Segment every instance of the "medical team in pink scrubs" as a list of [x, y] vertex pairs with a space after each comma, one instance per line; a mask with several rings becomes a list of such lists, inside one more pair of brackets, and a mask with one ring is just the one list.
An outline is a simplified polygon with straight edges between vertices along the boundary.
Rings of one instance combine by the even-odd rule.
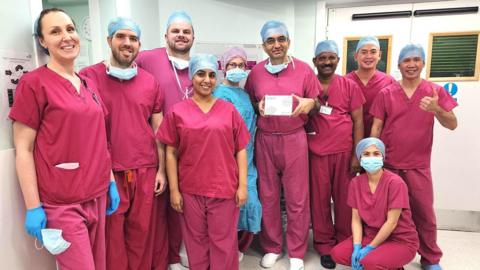
[[121, 201], [118, 209], [115, 213], [107, 217], [106, 226], [107, 269], [125, 269], [150, 270], [152, 265], [155, 220], [157, 214], [155, 195], [159, 195], [165, 190], [166, 182], [164, 163], [164, 150], [163, 145], [156, 146], [155, 133], [159, 126], [162, 118], [163, 94], [153, 76], [149, 73], [136, 65], [134, 61], [140, 49], [141, 30], [137, 24], [129, 18], [118, 17], [111, 20], [108, 26], [108, 36], [107, 40], [111, 50], [110, 59], [83, 69], [80, 73], [89, 78], [94, 82], [109, 112], [107, 119], [107, 130], [112, 160], [112, 167], [119, 192]]
[[26, 74], [22, 77], [16, 90], [15, 100], [9, 116], [13, 121], [13, 134], [16, 151], [16, 162], [17, 172], [26, 207], [25, 230], [55, 256], [60, 269], [106, 270], [105, 255], [105, 216], [115, 212], [120, 201], [116, 185], [111, 174], [111, 162], [108, 150], [105, 118], [108, 114], [94, 83], [74, 71], [74, 62], [79, 54], [80, 40], [75, 25], [70, 16], [60, 9], [53, 8], [42, 11], [35, 25], [35, 34], [40, 45], [49, 56], [48, 63]]
[[[192, 83], [188, 75], [188, 68], [190, 57], [190, 50], [195, 39], [192, 21], [189, 15], [183, 11], [173, 11], [167, 19], [165, 38], [166, 47], [161, 48], [157, 48], [140, 52], [136, 60], [137, 65], [152, 74], [158, 82], [164, 94], [163, 110], [166, 112], [175, 104], [181, 101], [192, 97], [193, 93], [192, 88]], [[185, 248], [182, 242], [183, 237], [180, 227], [180, 221], [179, 214], [168, 205], [169, 196], [168, 188], [166, 192], [158, 197], [159, 203], [159, 207], [157, 215], [156, 235], [155, 244], [154, 269], [163, 270], [168, 266], [171, 270], [181, 270], [183, 266], [188, 268], [188, 259], [180, 253], [181, 248]], [[164, 256], [168, 256], [167, 260]]]
[[401, 176], [408, 186], [413, 219], [418, 231], [420, 242], [419, 253], [421, 257], [422, 268], [428, 270], [436, 270], [441, 269], [439, 264], [442, 253], [437, 243], [436, 219], [433, 206], [433, 185], [430, 166], [433, 137], [433, 130], [435, 119], [443, 126], [448, 129], [453, 130], [457, 127], [457, 120], [453, 110], [458, 104], [443, 87], [423, 79], [420, 76], [425, 64], [425, 51], [421, 45], [407, 44], [400, 52], [398, 60], [398, 66], [403, 78], [380, 91], [370, 110], [374, 118], [371, 134], [374, 137], [379, 137], [386, 145], [385, 167]]
[[212, 95], [218, 75], [218, 65], [216, 56], [206, 54], [196, 54], [189, 62], [189, 76], [193, 84], [193, 97], [176, 104], [166, 114], [156, 137], [166, 145], [166, 166], [169, 184], [171, 206], [180, 213], [182, 230], [189, 260], [189, 267], [193, 270], [209, 269], [214, 270], [239, 269], [237, 231], [239, 208], [247, 201], [247, 154], [246, 147], [250, 138], [248, 130], [241, 116], [232, 104]]
[[[338, 44], [331, 40], [325, 40], [317, 44], [313, 61], [318, 73], [317, 77], [322, 86], [319, 97], [320, 104], [316, 112], [312, 113], [307, 126], [307, 134], [309, 150], [310, 168], [310, 193], [312, 220], [313, 240], [315, 249], [320, 255], [320, 262], [323, 267], [329, 269], [335, 269], [335, 263], [330, 256], [330, 251], [337, 243], [342, 241], [351, 235], [351, 221], [350, 208], [347, 204], [348, 188], [351, 178], [360, 171], [359, 162], [353, 150], [354, 146], [363, 138], [364, 133], [362, 106], [365, 102], [361, 89], [352, 81], [335, 73], [339, 58]], [[333, 198], [334, 222], [332, 217], [331, 202]]]
[[[262, 206], [262, 226], [260, 234], [260, 243], [266, 253], [261, 260], [262, 267], [268, 268], [273, 267], [275, 263], [282, 255], [283, 239], [283, 234], [280, 206], [281, 190], [283, 190], [286, 205], [287, 219], [286, 239], [290, 261], [290, 269], [303, 269], [304, 265], [303, 260], [307, 247], [308, 234], [310, 222], [308, 159], [308, 152], [307, 139], [304, 126], [308, 118], [307, 114], [314, 108], [316, 99], [319, 95], [320, 85], [312, 69], [305, 63], [288, 55], [288, 51], [290, 44], [289, 33], [284, 23], [277, 21], [267, 21], [261, 29], [262, 47], [269, 57], [252, 68], [245, 85], [246, 90], [259, 113], [255, 149], [258, 177], [259, 195]], [[291, 115], [285, 116], [265, 116], [265, 95], [279, 96], [291, 96], [293, 103]]]
[[376, 138], [370, 137], [361, 140], [356, 147], [356, 154], [365, 172], [351, 180], [349, 191], [348, 204], [352, 209], [352, 236], [335, 246], [331, 252], [333, 259], [340, 264], [351, 266], [353, 270], [374, 270], [378, 269], [395, 270], [401, 269], [414, 258], [419, 245], [418, 235], [413, 222], [409, 201], [409, 191], [407, 186], [400, 176], [383, 168], [383, 162], [386, 157], [385, 146], [382, 141]]
[[364, 136], [369, 137], [373, 121], [373, 117], [369, 113], [371, 106], [379, 91], [396, 80], [393, 77], [378, 70], [377, 71], [377, 66], [382, 56], [382, 52], [380, 46], [378, 38], [373, 36], [364, 36], [358, 42], [354, 56], [355, 60], [357, 63], [357, 70], [351, 72], [346, 75], [347, 78], [355, 82], [359, 86], [363, 93], [366, 100], [366, 102], [363, 106]]

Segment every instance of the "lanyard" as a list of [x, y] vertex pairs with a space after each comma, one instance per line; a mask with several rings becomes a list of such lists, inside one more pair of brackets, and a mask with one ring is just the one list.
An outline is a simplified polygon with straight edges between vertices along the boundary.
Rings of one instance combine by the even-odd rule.
[[[187, 86], [185, 89], [185, 91], [182, 89], [181, 82], [180, 82], [178, 74], [174, 64], [173, 65], [173, 61], [169, 59], [170, 62], [177, 82], [178, 88], [182, 95], [183, 95], [182, 100], [188, 99], [190, 94], [192, 91], [190, 88], [189, 90]], [[169, 57], [168, 52], [167, 53], [167, 57]]]

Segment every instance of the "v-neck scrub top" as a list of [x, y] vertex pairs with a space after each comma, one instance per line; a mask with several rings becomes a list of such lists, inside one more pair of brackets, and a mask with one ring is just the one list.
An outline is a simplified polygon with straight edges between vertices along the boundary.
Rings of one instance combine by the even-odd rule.
[[448, 112], [458, 105], [456, 102], [446, 91], [443, 87], [423, 79], [413, 94], [409, 99], [399, 82], [396, 82], [383, 89], [378, 95], [373, 104], [370, 111], [373, 116], [383, 121], [383, 127], [380, 138], [386, 144], [386, 154], [385, 165], [398, 169], [430, 168], [430, 162], [433, 139], [434, 114], [423, 110], [419, 107], [421, 99], [426, 96], [432, 96], [433, 92], [432, 88], [437, 88], [439, 98], [438, 105]]
[[[105, 119], [107, 112], [93, 83], [85, 78], [80, 78], [86, 82], [87, 88], [82, 82], [79, 94], [69, 81], [47, 67], [42, 66], [24, 75], [16, 89], [15, 101], [9, 115], [12, 120], [21, 122], [37, 131], [33, 153], [37, 177], [38, 187], [41, 201], [51, 204], [70, 204], [84, 202], [98, 197], [106, 193], [109, 182], [111, 164], [107, 146], [105, 123]], [[79, 163], [78, 168], [72, 169], [59, 168], [64, 163]]]
[[234, 197], [238, 188], [238, 169], [235, 154], [246, 147], [250, 138], [247, 128], [241, 116], [232, 104], [217, 98], [208, 113], [203, 112], [193, 100], [187, 99], [174, 105], [166, 115], [157, 133], [157, 138], [163, 143], [177, 149], [178, 159], [178, 173], [179, 189], [183, 193], [208, 197], [230, 199]]

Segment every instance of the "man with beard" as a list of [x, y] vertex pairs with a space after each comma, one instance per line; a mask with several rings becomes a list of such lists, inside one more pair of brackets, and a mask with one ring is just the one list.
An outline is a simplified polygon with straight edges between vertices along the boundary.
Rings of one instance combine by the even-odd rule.
[[[348, 190], [350, 179], [360, 170], [359, 163], [355, 155], [354, 147], [363, 137], [363, 131], [362, 106], [365, 102], [361, 89], [348, 79], [335, 73], [336, 68], [339, 61], [337, 44], [331, 40], [326, 40], [317, 44], [313, 61], [318, 73], [317, 77], [322, 86], [319, 97], [320, 105], [317, 111], [310, 117], [308, 127], [308, 139], [310, 163], [310, 192], [314, 247], [321, 257], [321, 265], [326, 269], [335, 269], [335, 263], [330, 256], [331, 249], [339, 242], [344, 240], [351, 235], [351, 211], [347, 203]], [[333, 199], [335, 223], [332, 220], [330, 200]]]
[[[152, 74], [157, 80], [165, 95], [163, 106], [165, 113], [175, 104], [192, 96], [192, 83], [188, 75], [188, 68], [190, 57], [190, 50], [193, 44], [194, 38], [194, 32], [190, 16], [183, 11], [175, 11], [168, 17], [165, 36], [166, 47], [143, 51], [139, 55], [136, 61], [139, 67], [143, 68]], [[183, 244], [180, 224], [179, 213], [169, 206], [169, 194], [167, 188], [167, 192], [157, 198], [159, 205], [156, 228], [154, 269], [165, 269], [167, 261], [171, 270], [182, 269], [180, 262], [185, 266], [189, 266], [187, 257], [180, 257], [180, 249]], [[162, 258], [168, 251], [168, 260]], [[168, 222], [168, 241], [167, 238], [167, 220]]]
[[378, 39], [373, 36], [364, 36], [359, 41], [357, 45], [355, 54], [354, 56], [357, 63], [357, 70], [350, 72], [345, 76], [355, 82], [357, 86], [361, 89], [364, 95], [366, 102], [363, 107], [364, 135], [365, 137], [369, 137], [370, 135], [373, 118], [370, 114], [369, 111], [372, 104], [379, 91], [396, 80], [393, 77], [378, 70], [377, 71], [377, 66], [382, 56]]
[[106, 251], [107, 269], [141, 269], [150, 270], [152, 261], [154, 240], [153, 229], [156, 213], [155, 195], [161, 194], [165, 190], [166, 182], [164, 167], [164, 151], [162, 145], [156, 145], [154, 134], [159, 126], [162, 118], [163, 96], [158, 84], [152, 75], [137, 66], [134, 61], [139, 51], [141, 31], [137, 24], [128, 18], [116, 17], [109, 23], [107, 40], [112, 52], [110, 59], [84, 69], [80, 72], [95, 82], [102, 98], [109, 112], [107, 119], [107, 135], [109, 143], [112, 162], [112, 167], [120, 196], [120, 206], [115, 213], [107, 217], [106, 224]]

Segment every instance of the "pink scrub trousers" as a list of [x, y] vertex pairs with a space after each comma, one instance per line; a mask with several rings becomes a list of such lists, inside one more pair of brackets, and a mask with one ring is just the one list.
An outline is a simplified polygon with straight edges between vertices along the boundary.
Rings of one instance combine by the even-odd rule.
[[153, 227], [155, 219], [154, 206], [154, 185], [157, 168], [139, 168], [141, 169], [128, 170], [114, 173], [120, 197], [120, 205], [116, 212], [107, 217], [106, 226], [107, 260], [107, 269], [118, 270], [127, 269], [147, 270], [151, 270], [151, 265], [153, 246]]
[[70, 247], [64, 252], [56, 256], [57, 263], [60, 269], [77, 270], [106, 270], [105, 249], [105, 228], [106, 194], [101, 196], [85, 202], [65, 205], [56, 205], [43, 203], [47, 218], [47, 228], [57, 229], [61, 229], [63, 238], [67, 241], [71, 243]]
[[409, 198], [412, 215], [412, 217], [417, 229], [420, 242], [420, 246], [418, 251], [421, 256], [421, 264], [423, 265], [438, 264], [442, 256], [442, 252], [437, 243], [437, 231], [436, 218], [433, 205], [434, 198], [433, 193], [433, 186], [430, 168], [406, 169], [408, 170], [388, 168], [389, 170], [399, 175], [404, 180], [408, 187], [409, 193]]
[[[364, 270], [393, 270], [402, 269], [403, 266], [411, 262], [415, 258], [416, 250], [410, 245], [393, 241], [385, 241], [372, 251], [365, 256], [360, 262], [364, 266]], [[350, 266], [351, 264], [351, 256], [353, 252], [353, 243], [352, 238], [349, 238], [340, 243], [332, 249], [331, 254], [334, 261], [340, 264]], [[362, 246], [368, 245], [373, 239], [371, 238], [364, 237], [362, 241]]]
[[286, 238], [289, 258], [303, 258], [307, 248], [308, 234], [310, 218], [309, 199], [308, 151], [306, 135], [303, 127], [286, 134], [268, 133], [258, 130], [256, 141], [256, 162], [259, 178], [258, 177], [259, 196], [262, 206], [262, 230], [260, 234], [260, 244], [267, 253], [282, 254], [282, 246], [283, 234], [280, 206], [281, 189], [283, 188], [287, 214], [287, 224]]
[[239, 209], [236, 205], [235, 199], [214, 198], [197, 195], [182, 193], [183, 201], [183, 215], [180, 215], [181, 226], [184, 239], [189, 260], [189, 270], [232, 270], [239, 269], [237, 231], [237, 226], [239, 214]]
[[[314, 247], [317, 252], [322, 255], [326, 255], [330, 254], [330, 250], [339, 242], [344, 240], [351, 235], [351, 208], [347, 205], [347, 201], [349, 185], [352, 176], [349, 171], [351, 156], [351, 152], [344, 152], [342, 153], [332, 154], [321, 156], [310, 153], [310, 195], [313, 233]], [[331, 198], [333, 199], [335, 224], [332, 219], [331, 206]]]

